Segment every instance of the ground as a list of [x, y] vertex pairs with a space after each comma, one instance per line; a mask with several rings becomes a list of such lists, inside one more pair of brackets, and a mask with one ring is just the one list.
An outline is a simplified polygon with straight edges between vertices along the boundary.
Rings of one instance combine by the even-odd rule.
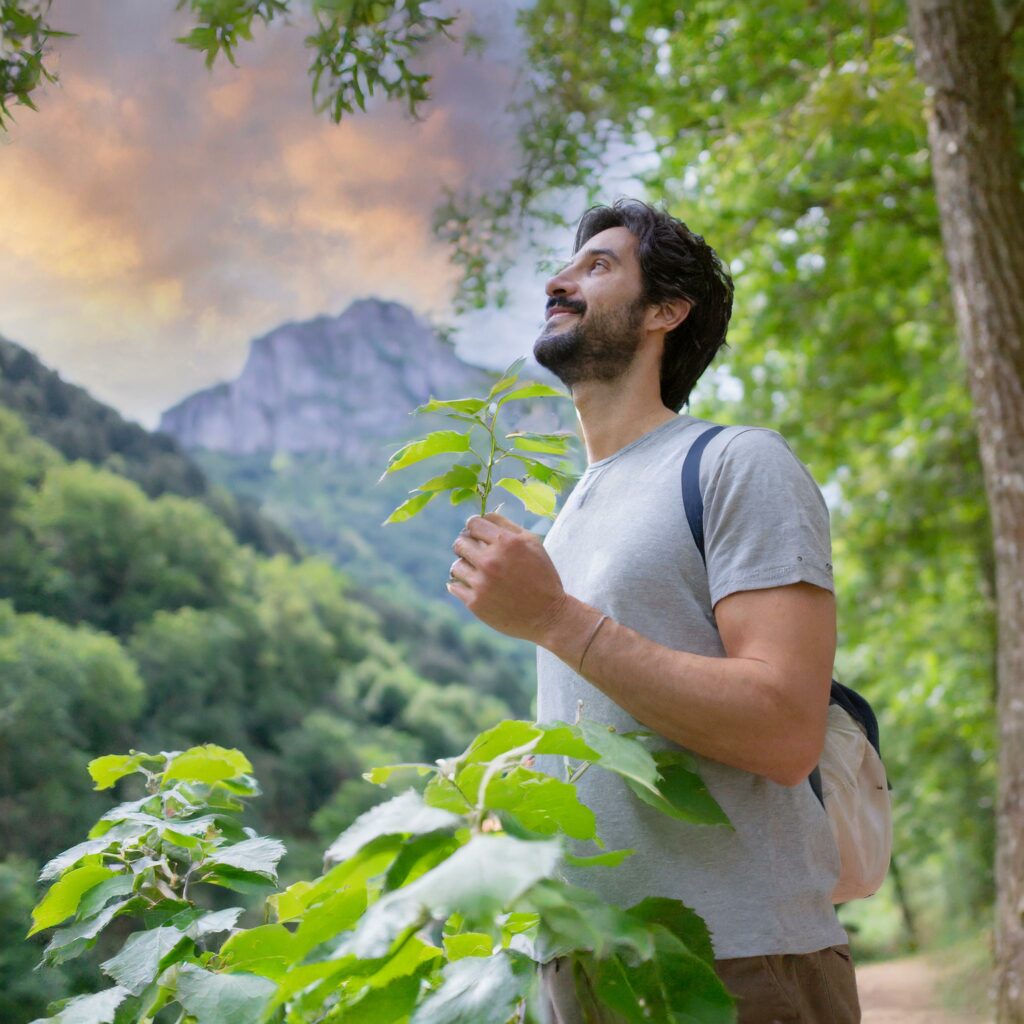
[[956, 997], [949, 990], [950, 965], [936, 957], [916, 956], [897, 960], [865, 965], [857, 969], [858, 985], [863, 1015], [862, 1024], [991, 1024], [993, 1018], [982, 1006], [976, 1007], [976, 1012], [946, 1008]]

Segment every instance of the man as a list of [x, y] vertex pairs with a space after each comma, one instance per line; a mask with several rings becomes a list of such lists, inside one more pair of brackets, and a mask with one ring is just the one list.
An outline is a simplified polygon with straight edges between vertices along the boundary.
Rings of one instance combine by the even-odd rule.
[[[732, 282], [712, 249], [681, 222], [642, 202], [623, 200], [589, 210], [579, 223], [571, 261], [547, 282], [547, 320], [533, 353], [570, 388], [589, 462], [544, 540], [500, 515], [472, 516], [455, 543], [449, 590], [494, 629], [538, 644], [538, 720], [573, 720], [578, 713], [625, 731], [649, 727], [666, 747], [680, 746], [695, 754], [699, 772], [735, 828], [693, 826], [668, 818], [640, 801], [610, 773], [588, 772], [578, 782], [579, 797], [596, 812], [606, 847], [637, 850], [616, 869], [593, 869], [569, 878], [626, 907], [650, 895], [681, 899], [709, 923], [719, 976], [738, 999], [740, 1024], [856, 1022], [860, 1016], [848, 943], [829, 899], [838, 874], [838, 855], [825, 814], [806, 779], [822, 753], [836, 637], [828, 512], [816, 483], [779, 434], [763, 428], [727, 428], [708, 444], [702, 459], [706, 568], [692, 539], [683, 510], [679, 473], [687, 450], [709, 424], [678, 411], [724, 341], [732, 306]], [[601, 1020], [601, 1012], [557, 960], [543, 970], [550, 1016], [557, 1024]]]

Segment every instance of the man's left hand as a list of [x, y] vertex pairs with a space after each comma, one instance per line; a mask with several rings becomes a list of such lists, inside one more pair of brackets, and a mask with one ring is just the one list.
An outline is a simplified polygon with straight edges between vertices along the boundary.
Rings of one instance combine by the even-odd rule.
[[462, 601], [477, 618], [504, 634], [538, 643], [559, 617], [568, 599], [560, 578], [539, 536], [495, 512], [471, 516], [451, 547], [460, 557], [451, 565], [448, 590]]

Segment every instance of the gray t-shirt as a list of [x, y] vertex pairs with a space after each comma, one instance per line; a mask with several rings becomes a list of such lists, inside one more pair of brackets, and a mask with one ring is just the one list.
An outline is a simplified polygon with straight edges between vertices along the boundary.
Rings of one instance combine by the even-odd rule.
[[[589, 464], [543, 540], [567, 592], [663, 646], [707, 656], [726, 657], [711, 608], [727, 594], [806, 581], [833, 591], [828, 509], [812, 477], [778, 432], [756, 427], [729, 427], [708, 443], [701, 464], [707, 566], [705, 570], [685, 518], [679, 476], [689, 446], [712, 423], [683, 414], [660, 425], [608, 457]], [[717, 958], [809, 952], [848, 941], [829, 898], [838, 876], [839, 858], [825, 814], [808, 783], [786, 788], [769, 779], [698, 756], [700, 775], [735, 827], [695, 826], [669, 818], [640, 801], [618, 778], [594, 766], [577, 781], [580, 798], [594, 810], [606, 849], [634, 848], [637, 852], [616, 868], [565, 869], [569, 880], [627, 908], [647, 896], [675, 897], [693, 908], [708, 922]], [[538, 721], [574, 721], [580, 700], [583, 716], [627, 731], [646, 727], [545, 648], [537, 647]], [[537, 759], [541, 770], [565, 778], [563, 759], [549, 755]], [[591, 843], [576, 843], [577, 853], [599, 852]], [[678, 749], [675, 743], [659, 736], [658, 746]]]

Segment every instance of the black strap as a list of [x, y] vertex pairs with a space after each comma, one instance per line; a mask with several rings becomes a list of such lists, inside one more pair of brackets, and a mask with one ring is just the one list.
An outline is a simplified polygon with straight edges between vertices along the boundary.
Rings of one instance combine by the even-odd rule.
[[703, 431], [692, 444], [684, 460], [681, 475], [682, 497], [686, 516], [694, 541], [702, 559], [706, 565], [703, 518], [704, 503], [699, 480], [701, 458], [708, 443], [721, 431], [726, 428], [720, 424]]
[[[704, 504], [699, 481], [701, 459], [706, 446], [725, 426], [717, 425], [702, 432], [693, 443], [684, 460], [681, 476], [682, 494], [685, 513], [696, 546], [706, 566], [703, 517]], [[880, 755], [879, 730], [876, 717], [869, 703], [859, 694], [833, 679], [831, 684], [830, 703], [839, 704], [863, 727], [870, 743]], [[816, 766], [809, 778], [811, 787], [818, 799], [824, 804], [820, 773]]]

